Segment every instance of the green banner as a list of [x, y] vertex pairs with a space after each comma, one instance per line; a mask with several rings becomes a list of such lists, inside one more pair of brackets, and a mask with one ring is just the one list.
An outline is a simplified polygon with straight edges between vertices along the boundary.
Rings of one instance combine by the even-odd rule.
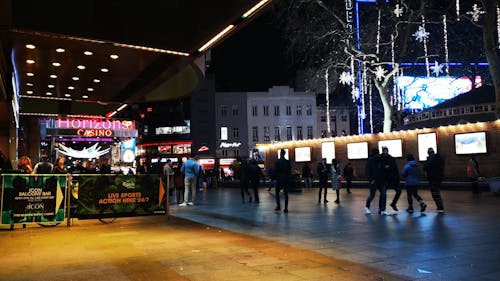
[[72, 181], [75, 189], [77, 189], [77, 202], [78, 206], [75, 215], [78, 218], [84, 219], [135, 216], [162, 214], [166, 214], [165, 205], [166, 191], [160, 176], [151, 174], [152, 175], [83, 175], [75, 176]]
[[5, 224], [53, 222], [60, 222], [64, 221], [65, 215], [65, 191], [67, 184], [67, 177], [64, 175], [35, 175], [13, 174], [3, 174], [2, 178], [1, 224]]

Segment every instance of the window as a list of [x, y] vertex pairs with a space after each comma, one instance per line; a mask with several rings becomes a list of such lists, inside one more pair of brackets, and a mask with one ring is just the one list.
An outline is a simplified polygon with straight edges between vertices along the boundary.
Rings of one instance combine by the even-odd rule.
[[239, 139], [239, 128], [233, 128], [233, 137], [237, 139], [238, 137]]
[[227, 115], [227, 106], [223, 105], [221, 107], [221, 115], [222, 117], [226, 117]]
[[342, 115], [341, 118], [342, 122], [347, 122], [347, 115]]
[[280, 141], [281, 137], [280, 136], [280, 127], [278, 126], [275, 127], [275, 133], [274, 131], [275, 136], [275, 140], [278, 141]]
[[311, 116], [312, 114], [312, 107], [311, 105], [307, 105], [306, 108], [306, 115]]
[[226, 127], [221, 127], [220, 132], [221, 136], [220, 134], [220, 139], [226, 141], [224, 140], [228, 140], [228, 128]]
[[265, 116], [269, 116], [269, 106], [267, 105], [266, 104], [263, 108], [263, 115]]
[[264, 141], [270, 141], [270, 127], [268, 126], [264, 126]]
[[320, 117], [320, 122], [326, 122], [326, 116], [322, 115]]
[[274, 116], [280, 116], [280, 107], [278, 106], [274, 106]]
[[335, 122], [336, 122], [336, 115], [331, 115], [330, 117], [330, 121]]
[[258, 114], [258, 107], [254, 105], [253, 107], [252, 105], [252, 116], [257, 116]]
[[252, 128], [252, 141], [257, 142], [258, 140], [258, 128], [259, 127], [255, 126], [253, 127]]
[[291, 111], [291, 107], [292, 106], [288, 105], [286, 107], [286, 114], [287, 116], [291, 116], [292, 112], [291, 113], [292, 109]]
[[292, 127], [290, 126], [286, 126], [286, 139], [288, 140], [292, 140]]
[[296, 115], [301, 116], [302, 114], [302, 107], [301, 105], [297, 105], [296, 108]]
[[238, 116], [239, 112], [239, 110], [237, 106], [233, 106], [232, 109], [232, 115], [234, 116]]
[[228, 150], [223, 149], [222, 152], [222, 156], [223, 156], [227, 157], [228, 155]]
[[234, 156], [237, 157], [239, 157], [239, 150], [234, 150], [233, 153], [234, 151]]
[[309, 139], [313, 139], [313, 128], [312, 126], [308, 126], [307, 129], [307, 138]]
[[297, 126], [297, 140], [302, 140], [303, 138], [302, 130], [302, 126]]

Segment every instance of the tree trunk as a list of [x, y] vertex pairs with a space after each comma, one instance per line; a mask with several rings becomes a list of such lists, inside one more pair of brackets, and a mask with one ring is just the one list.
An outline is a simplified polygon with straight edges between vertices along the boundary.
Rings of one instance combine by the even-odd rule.
[[485, 53], [489, 64], [489, 69], [495, 90], [496, 98], [496, 119], [500, 118], [500, 50], [498, 50], [497, 42], [495, 40], [495, 34], [497, 33], [496, 24], [496, 6], [497, 0], [483, 0], [483, 4], [485, 11], [487, 11], [484, 19], [483, 30], [483, 37]]
[[386, 86], [382, 86], [381, 84], [376, 82], [375, 85], [378, 91], [381, 98], [382, 103], [384, 111], [383, 129], [383, 133], [386, 133], [391, 132], [392, 126], [392, 119], [393, 109], [391, 105], [390, 100], [389, 94]]

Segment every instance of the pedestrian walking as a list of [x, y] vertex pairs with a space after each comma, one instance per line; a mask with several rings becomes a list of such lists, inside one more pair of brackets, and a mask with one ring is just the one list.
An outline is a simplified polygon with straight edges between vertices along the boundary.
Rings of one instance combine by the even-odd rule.
[[288, 212], [288, 189], [289, 181], [291, 174], [291, 165], [290, 161], [285, 158], [286, 151], [283, 149], [281, 149], [280, 154], [280, 158], [275, 162], [274, 169], [275, 174], [277, 181], [275, 194], [277, 207], [276, 205], [275, 211], [281, 211], [280, 198], [280, 191], [283, 190], [283, 194], [285, 199], [285, 207], [283, 211], [286, 213]]
[[427, 206], [424, 202], [422, 198], [418, 194], [418, 190], [420, 183], [419, 177], [420, 175], [420, 168], [413, 155], [408, 153], [406, 157], [407, 162], [404, 166], [402, 170], [402, 176], [405, 180], [405, 183], [407, 192], [408, 208], [405, 210], [410, 214], [414, 212], [413, 205], [413, 198], [415, 198], [420, 205], [421, 209], [420, 210], [421, 213], [425, 212]]
[[432, 197], [436, 205], [438, 213], [444, 213], [444, 206], [442, 198], [440, 192], [440, 188], [444, 175], [444, 162], [440, 155], [435, 152], [433, 148], [428, 148], [428, 156], [426, 161], [424, 165], [424, 170], [426, 173], [430, 188]]
[[242, 204], [245, 203], [245, 194], [247, 194], [249, 203], [250, 202], [252, 202], [252, 198], [250, 192], [249, 193], [250, 175], [250, 170], [249, 166], [248, 161], [247, 159], [243, 159], [239, 162], [241, 162], [239, 169], [240, 185], [240, 189]]
[[398, 212], [397, 203], [401, 194], [400, 178], [399, 171], [395, 159], [389, 153], [389, 152], [388, 148], [384, 146], [383, 148], [382, 146], [382, 157], [385, 157], [389, 163], [389, 175], [387, 183], [387, 189], [394, 189], [396, 193], [390, 205], [394, 211]]
[[480, 178], [479, 164], [474, 155], [472, 154], [471, 154], [469, 159], [467, 165], [466, 171], [470, 181], [471, 181], [472, 193], [474, 194], [478, 194], [480, 193], [479, 186], [479, 176]]
[[303, 164], [302, 171], [302, 177], [306, 188], [311, 188], [312, 186], [312, 176], [311, 169], [308, 163], [307, 162]]
[[323, 158], [321, 162], [318, 163], [317, 168], [317, 172], [319, 179], [319, 187], [318, 200], [318, 204], [321, 203], [322, 191], [324, 188], [324, 199], [323, 201], [325, 204], [328, 203], [327, 196], [327, 192], [328, 186], [327, 188], [328, 180], [328, 167], [326, 162], [326, 158]]
[[174, 185], [176, 197], [176, 204], [180, 205], [184, 200], [184, 193], [185, 189], [184, 180], [184, 176], [179, 167], [178, 167], [174, 169], [174, 176], [173, 174]]
[[337, 159], [332, 159], [332, 164], [330, 168], [330, 171], [332, 188], [336, 193], [336, 199], [334, 202], [338, 204], [340, 203], [339, 196], [339, 191], [341, 184], [340, 180], [342, 173], [341, 162], [336, 160]]
[[352, 182], [354, 174], [354, 170], [350, 162], [348, 162], [344, 168], [343, 171], [343, 175], [345, 179], [346, 183], [346, 185], [347, 193], [351, 193]]
[[366, 173], [370, 187], [370, 193], [366, 201], [365, 210], [365, 214], [371, 214], [370, 205], [376, 194], [377, 189], [380, 193], [379, 200], [379, 208], [378, 212], [382, 215], [391, 215], [391, 213], [386, 210], [386, 191], [390, 170], [389, 171], [390, 165], [388, 158], [380, 154], [378, 148], [373, 148], [371, 154], [366, 163]]
[[254, 200], [255, 204], [260, 202], [258, 191], [259, 184], [262, 177], [262, 171], [257, 162], [254, 158], [250, 162], [249, 168], [250, 174], [250, 187], [252, 188], [254, 195]]
[[[184, 162], [181, 168], [181, 172], [184, 174], [184, 185], [185, 189], [184, 198], [184, 202], [178, 205], [180, 206], [193, 205], [195, 201], [196, 195], [196, 190], [197, 180], [199, 172], [199, 166], [194, 157], [193, 153], [190, 158]], [[189, 202], [189, 193], [191, 193], [191, 199]]]

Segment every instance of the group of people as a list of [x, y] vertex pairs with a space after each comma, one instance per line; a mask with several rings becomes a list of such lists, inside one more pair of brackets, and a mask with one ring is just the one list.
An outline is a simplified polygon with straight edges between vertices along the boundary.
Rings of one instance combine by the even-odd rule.
[[[382, 147], [382, 154], [376, 148], [371, 151], [371, 154], [366, 163], [366, 173], [370, 188], [370, 193], [366, 201], [365, 209], [365, 213], [371, 214], [370, 205], [378, 190], [380, 194], [378, 213], [384, 215], [392, 214], [386, 210], [387, 190], [389, 187], [396, 191], [395, 195], [390, 205], [394, 211], [398, 211], [397, 203], [401, 194], [400, 177], [400, 173], [393, 157], [390, 155], [387, 147]], [[440, 188], [444, 173], [444, 162], [440, 155], [436, 153], [433, 148], [428, 148], [428, 157], [423, 167], [429, 183], [431, 194], [437, 208], [437, 212], [444, 213], [444, 207], [440, 192]], [[419, 180], [421, 172], [418, 164], [412, 154], [407, 154], [406, 158], [407, 162], [404, 166], [401, 172], [401, 176], [405, 179], [407, 193], [408, 207], [406, 210], [409, 213], [414, 213], [413, 202], [414, 197], [420, 205], [420, 212], [425, 212], [427, 206], [423, 200], [418, 194]]]
[[97, 173], [102, 174], [107, 174], [111, 173], [111, 167], [108, 159], [103, 159], [98, 167], [92, 162], [92, 164], [88, 164], [87, 161], [77, 161], [74, 165], [69, 167], [66, 165], [66, 161], [64, 157], [58, 157], [52, 164], [49, 160], [48, 156], [44, 155], [40, 157], [40, 160], [34, 167], [31, 160], [28, 156], [23, 156], [19, 158], [18, 165], [18, 172], [25, 174], [69, 174], [67, 173], [76, 174], [93, 174]]
[[[329, 176], [331, 180], [331, 185], [332, 189], [336, 191], [336, 199], [334, 202], [338, 204], [340, 203], [340, 189], [342, 185], [342, 181], [346, 180], [346, 188], [348, 193], [351, 193], [351, 189], [354, 172], [351, 163], [347, 163], [346, 167], [342, 167], [341, 161], [336, 159], [332, 159], [331, 165], [327, 164], [327, 159], [323, 158], [321, 162], [318, 163], [317, 167], [317, 171], [319, 180], [319, 184], [318, 203], [321, 203], [322, 191], [324, 191], [323, 203], [328, 203], [327, 197], [328, 183]], [[303, 177], [307, 176], [308, 174], [304, 174], [304, 167], [303, 169]], [[312, 176], [309, 169], [309, 176], [313, 177]]]

